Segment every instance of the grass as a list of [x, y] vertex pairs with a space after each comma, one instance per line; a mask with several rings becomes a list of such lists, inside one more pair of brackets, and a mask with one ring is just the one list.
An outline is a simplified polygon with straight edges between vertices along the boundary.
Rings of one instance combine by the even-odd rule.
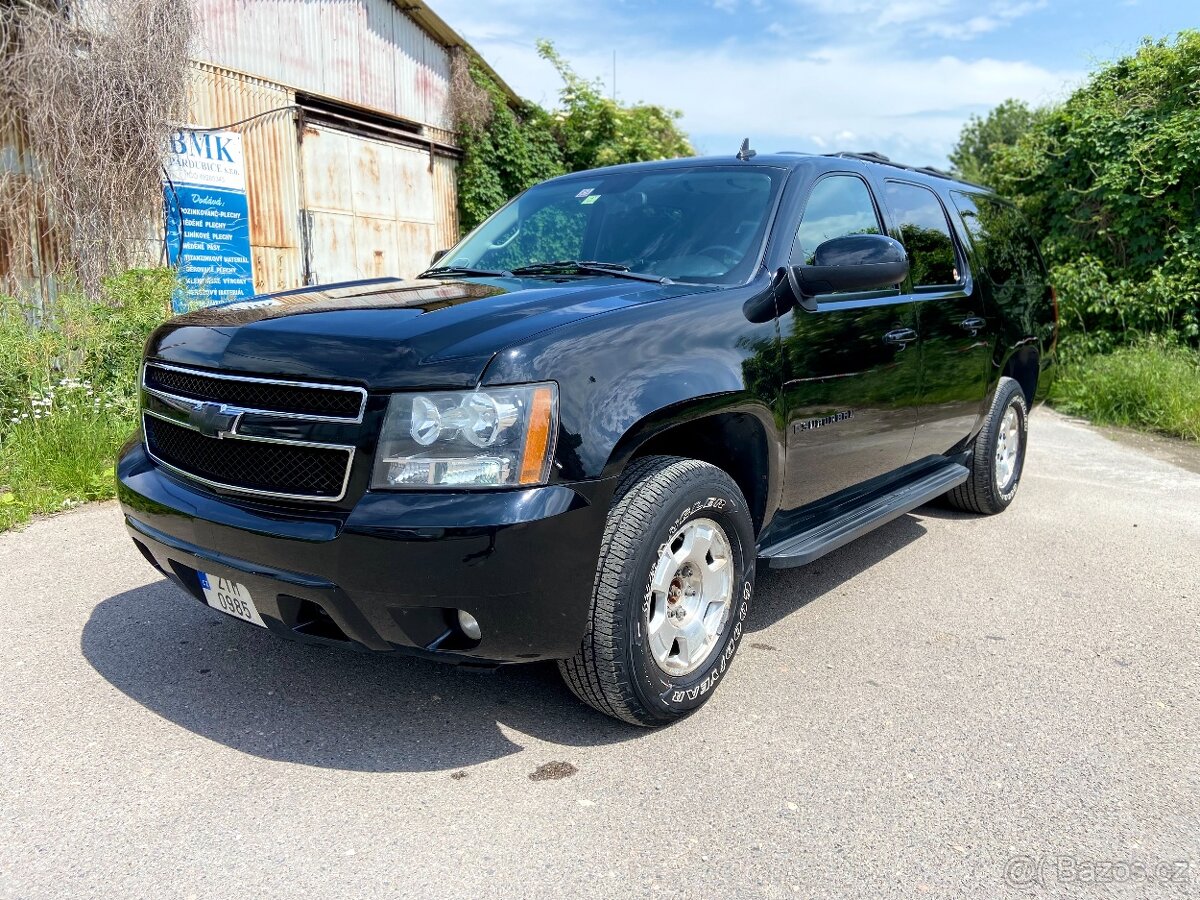
[[1102, 355], [1089, 357], [1064, 367], [1053, 389], [1052, 403], [1063, 411], [1087, 418], [1096, 423], [1137, 428], [1195, 441], [1200, 440], [1200, 352], [1157, 342], [1146, 342]]
[[137, 374], [143, 345], [151, 330], [167, 315], [175, 276], [168, 270], [134, 270], [108, 280], [99, 299], [65, 290], [48, 306], [35, 307], [14, 297], [0, 297], [0, 532], [24, 522], [34, 515], [69, 508], [86, 501], [111, 497], [115, 491], [113, 467], [116, 451], [136, 426]]
[[116, 450], [134, 429], [134, 418], [126, 403], [99, 396], [87, 383], [67, 381], [35, 399], [37, 406], [10, 419], [0, 449], [0, 532], [28, 520], [32, 515], [68, 509], [87, 501], [110, 498], [115, 489], [113, 464]]

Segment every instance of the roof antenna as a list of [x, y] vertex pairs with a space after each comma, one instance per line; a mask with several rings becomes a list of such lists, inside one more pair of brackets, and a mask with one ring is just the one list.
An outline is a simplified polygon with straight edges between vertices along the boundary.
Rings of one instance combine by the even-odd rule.
[[749, 139], [747, 136], [743, 141], [739, 150], [735, 157], [738, 159], [744, 161], [748, 160], [757, 155], [757, 152], [751, 148]]

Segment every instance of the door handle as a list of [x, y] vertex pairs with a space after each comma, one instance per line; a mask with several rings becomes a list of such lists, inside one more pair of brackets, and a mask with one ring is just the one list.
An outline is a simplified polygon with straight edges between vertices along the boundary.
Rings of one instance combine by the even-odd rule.
[[901, 328], [889, 332], [884, 335], [883, 339], [885, 343], [897, 345], [902, 348], [911, 342], [916, 340], [918, 336], [915, 330], [908, 328]]
[[963, 329], [969, 331], [973, 336], [986, 325], [986, 319], [979, 317], [968, 317], [959, 324]]

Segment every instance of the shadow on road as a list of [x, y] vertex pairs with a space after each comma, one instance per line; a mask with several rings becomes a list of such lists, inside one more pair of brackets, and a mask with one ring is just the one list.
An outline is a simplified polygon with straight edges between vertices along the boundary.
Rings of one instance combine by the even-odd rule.
[[[753, 633], [766, 629], [781, 619], [823, 596], [924, 535], [927, 529], [910, 513], [803, 567], [773, 570], [760, 565], [757, 580], [756, 597], [747, 621], [747, 630]], [[923, 507], [916, 513], [924, 517], [929, 508]]]
[[[522, 734], [565, 747], [558, 753], [569, 761], [569, 748], [617, 743], [646, 734], [642, 730], [609, 719], [578, 702], [563, 685], [553, 664], [516, 665], [485, 676], [397, 654], [375, 654], [290, 643], [209, 610], [164, 580], [111, 597], [95, 607], [82, 633], [82, 653], [99, 674], [128, 696], [160, 716], [220, 744], [264, 758], [336, 769], [385, 772], [453, 770], [520, 752]], [[748, 630], [758, 632], [830, 591], [925, 533], [918, 519], [906, 516], [802, 569], [762, 572]]]
[[83, 656], [111, 684], [158, 715], [220, 744], [261, 757], [328, 768], [377, 772], [450, 770], [507, 756], [522, 749], [521, 733], [570, 748], [615, 743], [645, 734], [639, 729], [611, 720], [578, 702], [563, 685], [553, 664], [533, 664], [502, 669], [493, 674], [472, 674], [444, 665], [394, 654], [375, 654], [291, 643], [205, 608], [165, 579], [106, 599], [95, 607], [82, 633]]

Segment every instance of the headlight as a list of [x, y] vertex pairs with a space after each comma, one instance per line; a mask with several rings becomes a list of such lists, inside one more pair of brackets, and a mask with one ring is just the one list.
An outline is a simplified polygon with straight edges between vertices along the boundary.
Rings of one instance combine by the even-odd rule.
[[381, 433], [372, 479], [372, 488], [415, 489], [438, 487], [499, 487], [542, 484], [547, 480], [557, 431], [557, 386], [553, 383], [450, 392], [398, 393], [391, 397]]

